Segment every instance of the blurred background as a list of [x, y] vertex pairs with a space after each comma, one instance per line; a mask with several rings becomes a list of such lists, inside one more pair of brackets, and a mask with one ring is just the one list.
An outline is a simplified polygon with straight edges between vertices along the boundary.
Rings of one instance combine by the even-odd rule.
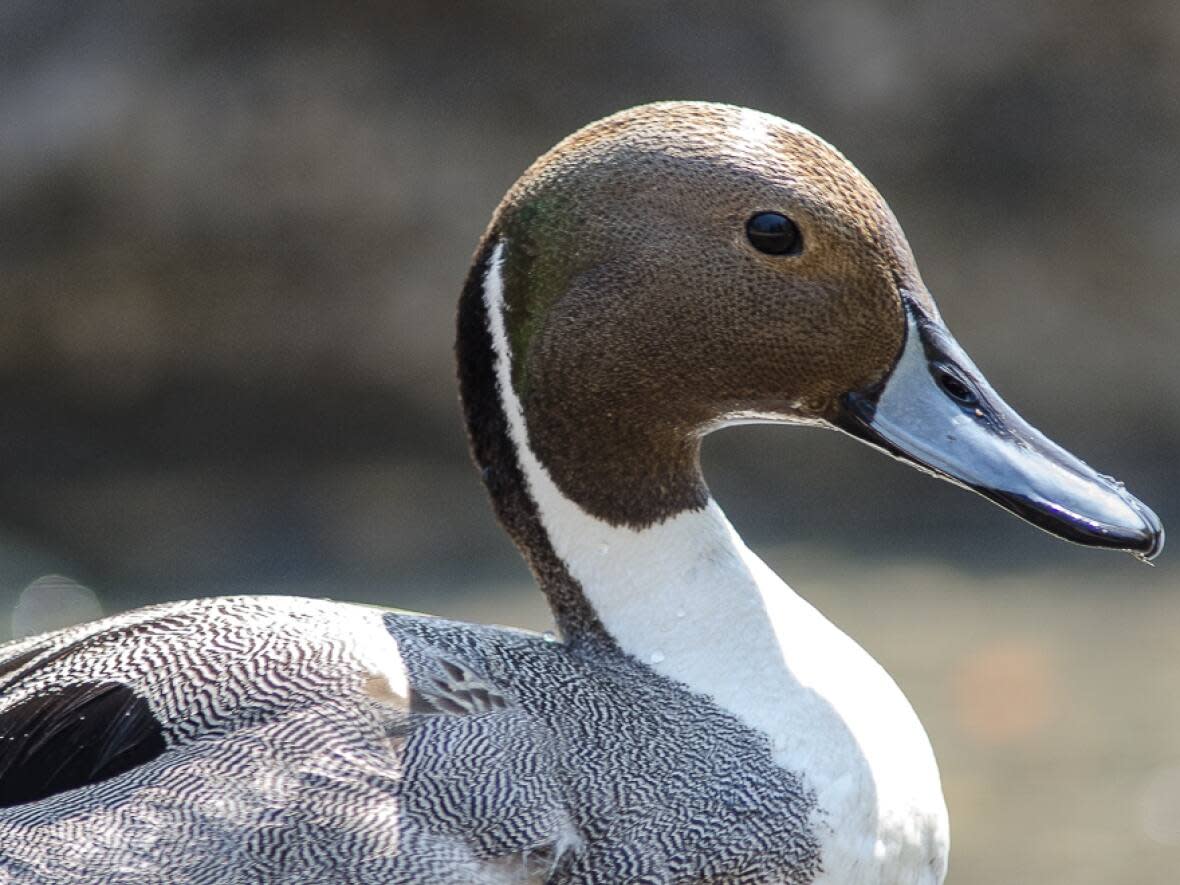
[[[0, 640], [162, 599], [231, 592], [285, 592], [358, 600], [544, 629], [548, 616], [514, 550], [497, 529], [466, 455], [451, 364], [453, 309], [474, 245], [500, 195], [535, 156], [581, 124], [628, 105], [663, 98], [706, 98], [756, 107], [803, 123], [840, 147], [881, 189], [901, 220], [948, 323], [1000, 391], [1044, 432], [1131, 486], [1173, 526], [1180, 517], [1180, 161], [1180, 7], [1173, 1], [716, 3], [362, 2], [67, 3], [60, 0], [8, 0], [0, 6], [0, 534]], [[950, 883], [1173, 883], [1180, 865], [1180, 570], [1166, 551], [1158, 568], [1060, 543], [964, 492], [928, 479], [841, 437], [812, 430], [740, 428], [709, 440], [705, 464], [715, 493], [754, 549], [881, 660], [913, 699], [940, 756], [954, 826]]]

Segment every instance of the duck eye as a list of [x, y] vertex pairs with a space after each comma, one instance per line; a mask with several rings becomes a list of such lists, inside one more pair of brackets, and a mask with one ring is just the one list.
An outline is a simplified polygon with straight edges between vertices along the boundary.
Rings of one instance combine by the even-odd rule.
[[746, 232], [748, 240], [758, 251], [772, 255], [796, 255], [802, 251], [802, 236], [796, 224], [784, 215], [773, 212], [762, 212], [751, 217], [746, 224]]

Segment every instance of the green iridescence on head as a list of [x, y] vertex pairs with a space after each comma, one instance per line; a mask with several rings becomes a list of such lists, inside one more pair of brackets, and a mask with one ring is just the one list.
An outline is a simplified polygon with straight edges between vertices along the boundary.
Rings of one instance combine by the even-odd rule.
[[523, 397], [527, 390], [527, 356], [529, 348], [553, 304], [566, 290], [575, 273], [575, 251], [568, 246], [567, 201], [552, 193], [531, 198], [515, 207], [501, 219], [498, 233], [506, 243], [502, 268], [505, 310], [505, 324], [512, 355], [513, 383], [518, 396]]

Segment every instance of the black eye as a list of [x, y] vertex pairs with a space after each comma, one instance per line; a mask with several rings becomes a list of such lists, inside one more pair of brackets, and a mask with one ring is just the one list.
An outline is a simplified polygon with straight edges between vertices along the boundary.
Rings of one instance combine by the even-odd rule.
[[935, 368], [935, 376], [939, 384], [946, 393], [961, 404], [968, 407], [972, 407], [978, 404], [978, 398], [972, 390], [962, 381], [958, 377], [943, 368]]
[[746, 233], [751, 244], [761, 252], [773, 255], [799, 254], [802, 250], [802, 236], [795, 223], [782, 214], [773, 212], [762, 212], [751, 217], [746, 224]]

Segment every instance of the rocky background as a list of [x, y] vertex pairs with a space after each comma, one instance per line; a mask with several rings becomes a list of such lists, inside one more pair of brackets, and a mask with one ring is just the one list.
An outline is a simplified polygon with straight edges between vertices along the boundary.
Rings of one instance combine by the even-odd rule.
[[[1042, 430], [1139, 492], [1172, 525], [1180, 515], [1180, 7], [1174, 0], [995, 2], [529, 2], [97, 2], [10, 0], [0, 6], [0, 473], [0, 636], [149, 601], [233, 590], [304, 592], [538, 624], [545, 618], [466, 461], [451, 364], [453, 308], [473, 247], [500, 195], [533, 158], [578, 125], [627, 105], [662, 98], [703, 98], [749, 105], [804, 123], [840, 147], [890, 199], [948, 322], [1000, 391]], [[929, 480], [835, 434], [747, 427], [710, 440], [705, 464], [716, 493], [744, 534], [795, 579], [801, 562], [818, 596], [868, 629], [858, 637], [919, 687], [919, 707], [951, 757], [952, 811], [970, 822], [950, 882], [1164, 882], [1180, 867], [1180, 779], [1180, 717], [1175, 693], [1178, 571], [1066, 546], [956, 489]], [[1000, 741], [998, 759], [1023, 746], [1027, 767], [978, 778], [987, 727], [1045, 664], [1042, 725]], [[1110, 696], [1141, 707], [1117, 714], [1076, 679], [1092, 647], [1119, 658], [1138, 690], [1110, 681]], [[1095, 815], [1057, 829], [1037, 861], [1007, 847], [1043, 829], [1076, 790], [1088, 795]], [[1059, 774], [1042, 815], [1012, 815], [1018, 800], [979, 803], [1049, 767]], [[1105, 723], [1110, 739], [1063, 770], [1057, 752]], [[965, 719], [947, 713], [961, 698], [996, 697], [998, 712]], [[1056, 611], [1092, 620], [1089, 633], [1054, 632]], [[68, 573], [94, 590], [58, 581], [24, 587], [42, 572]], [[979, 601], [965, 633], [957, 586]], [[1015, 591], [986, 602], [993, 584], [1043, 593], [1032, 603]], [[1113, 611], [1129, 612], [1124, 634], [1101, 634]], [[1069, 719], [1060, 709], [1089, 710], [1099, 726]], [[1123, 743], [1130, 721], [1154, 743]], [[986, 838], [993, 820], [1017, 829]], [[1142, 631], [1164, 629], [1154, 646]]]

